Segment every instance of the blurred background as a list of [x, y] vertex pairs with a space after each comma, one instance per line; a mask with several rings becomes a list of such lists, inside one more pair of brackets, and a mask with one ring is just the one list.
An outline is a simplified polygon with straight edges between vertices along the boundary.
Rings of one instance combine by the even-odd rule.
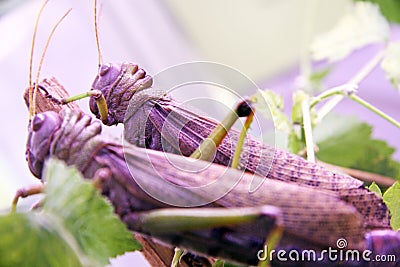
[[[296, 83], [299, 72], [299, 63], [309, 46], [310, 41], [314, 35], [330, 29], [349, 7], [351, 0], [290, 0], [218, 1], [206, 0], [200, 1], [188, 0], [184, 1], [172, 0], [161, 1], [117, 0], [111, 1], [99, 0], [99, 30], [101, 50], [104, 62], [127, 61], [139, 63], [151, 76], [177, 64], [194, 61], [209, 61], [227, 65], [246, 75], [261, 88], [270, 88], [284, 96], [289, 107], [291, 95], [297, 87]], [[28, 112], [22, 97], [28, 82], [30, 47], [36, 16], [43, 1], [30, 0], [0, 1], [0, 89], [2, 128], [0, 135], [0, 209], [4, 211], [9, 207], [15, 191], [19, 188], [36, 182], [28, 169], [25, 159], [25, 148], [27, 133]], [[40, 78], [55, 76], [72, 95], [89, 90], [97, 72], [97, 50], [95, 40], [93, 16], [93, 1], [52, 0], [46, 7], [39, 23], [34, 58], [34, 76], [46, 40], [51, 29], [66, 10], [72, 7], [72, 11], [56, 31], [44, 60]], [[400, 97], [387, 80], [381, 70], [377, 69], [360, 85], [360, 95], [399, 120], [397, 108]], [[375, 125], [374, 137], [385, 139], [391, 146], [399, 147], [398, 130], [385, 121], [352, 102], [345, 100], [335, 111], [346, 114], [354, 114]], [[350, 79], [377, 51], [378, 47], [370, 46], [357, 52], [337, 65], [326, 82], [327, 86], [339, 85]], [[126, 266], [136, 260], [140, 266], [146, 266], [144, 261], [135, 253], [113, 261], [113, 266]], [[78, 105], [87, 110], [89, 100], [81, 100]], [[393, 28], [393, 39], [398, 37], [397, 29]], [[248, 96], [256, 92], [239, 92]], [[31, 202], [23, 201], [22, 205], [30, 206]], [[223, 96], [213, 95], [217, 98], [224, 100]]]

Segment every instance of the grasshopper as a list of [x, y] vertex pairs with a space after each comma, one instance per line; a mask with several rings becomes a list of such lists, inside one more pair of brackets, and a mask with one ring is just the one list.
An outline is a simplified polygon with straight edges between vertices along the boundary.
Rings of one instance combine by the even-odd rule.
[[[80, 112], [66, 109], [59, 113], [47, 112], [36, 115], [32, 120], [27, 145], [27, 154], [28, 164], [33, 174], [40, 178], [44, 162], [48, 157], [53, 156], [65, 161], [69, 165], [75, 165], [86, 178], [97, 180], [103, 194], [109, 198], [121, 218], [131, 230], [150, 236], [175, 246], [183, 247], [195, 252], [211, 256], [217, 256], [237, 263], [254, 265], [258, 263], [257, 253], [262, 249], [267, 239], [283, 229], [282, 237], [277, 248], [287, 250], [291, 248], [301, 251], [311, 247], [319, 253], [328, 246], [335, 247], [338, 238], [345, 238], [348, 243], [346, 248], [360, 250], [371, 249], [373, 255], [386, 254], [399, 255], [400, 243], [400, 235], [396, 232], [389, 230], [368, 231], [365, 225], [365, 218], [351, 205], [339, 199], [336, 194], [275, 180], [268, 180], [252, 193], [248, 193], [248, 187], [252, 180], [265, 178], [215, 164], [199, 172], [189, 174], [171, 167], [171, 160], [196, 170], [205, 161], [187, 162], [184, 157], [177, 155], [168, 155], [168, 160], [164, 153], [129, 145], [124, 147], [103, 137], [100, 133], [101, 127], [99, 122]], [[150, 187], [156, 188], [171, 198], [184, 199], [189, 207], [200, 200], [214, 199], [210, 191], [191, 190], [205, 181], [212, 182], [215, 177], [220, 177], [224, 182], [219, 184], [219, 190], [231, 190], [225, 196], [200, 208], [177, 208], [157, 200], [146, 194], [136, 182], [134, 177], [144, 177]], [[241, 177], [239, 183], [231, 189], [229, 180], [237, 176]], [[125, 161], [135, 170], [132, 177]], [[166, 187], [165, 181], [181, 187], [170, 186]], [[360, 266], [368, 266], [366, 262], [359, 262]]]
[[[358, 239], [350, 234], [350, 246], [362, 250], [380, 235], [373, 232], [365, 237], [365, 230], [372, 228], [388, 228], [388, 211], [380, 198], [363, 188], [360, 181], [331, 172], [294, 155], [265, 145], [250, 136], [245, 147], [240, 167], [245, 170], [269, 178], [269, 184], [279, 183], [270, 198], [266, 197], [258, 202], [254, 198], [241, 204], [243, 191], [238, 191], [240, 201], [236, 203], [232, 197], [225, 202], [216, 202], [216, 206], [240, 208], [243, 204], [246, 207], [262, 206], [263, 209], [240, 210], [240, 212], [224, 214], [225, 210], [207, 210], [207, 214], [216, 214], [218, 224], [212, 224], [210, 219], [206, 220], [207, 228], [214, 228], [222, 225], [232, 226], [224, 220], [232, 216], [234, 226], [243, 223], [244, 217], [251, 216], [251, 228], [255, 214], [267, 219], [269, 226], [265, 226], [266, 231], [259, 240], [264, 240], [278, 228], [283, 227], [285, 231], [282, 244], [295, 244], [300, 250], [305, 248], [304, 243], [310, 242], [319, 247], [316, 239], [327, 238], [323, 246], [334, 245], [334, 237], [318, 233], [316, 225], [307, 226], [310, 232], [315, 231], [317, 238], [313, 239], [312, 234], [296, 236], [302, 231], [285, 220], [285, 213], [290, 217], [295, 217], [294, 209], [287, 211], [285, 204], [276, 204], [271, 200], [286, 190], [278, 180], [286, 181], [288, 187], [293, 187], [291, 193], [296, 194], [301, 190], [311, 190], [303, 196], [311, 199], [311, 194], [318, 194], [317, 201], [324, 200], [331, 211], [334, 207], [330, 203], [343, 203], [354, 208], [351, 212], [362, 217], [357, 221], [343, 216], [345, 228], [333, 228], [335, 233], [348, 233], [346, 229], [350, 224], [356, 227]], [[200, 117], [187, 110], [180, 108], [179, 104], [162, 92], [151, 88], [152, 78], [135, 64], [125, 63], [121, 64], [107, 64], [100, 66], [98, 75], [93, 83], [90, 104], [91, 111], [107, 125], [125, 122], [125, 137], [129, 142], [146, 148], [190, 155], [218, 124], [213, 121]], [[174, 245], [180, 245], [208, 255], [217, 255], [217, 253], [196, 247], [189, 240], [189, 244], [173, 241], [178, 237], [169, 234], [170, 229], [163, 229], [167, 237], [158, 236], [156, 230], [140, 226], [143, 220], [147, 223], [147, 214], [134, 214], [130, 221], [126, 221], [131, 229], [158, 238]], [[235, 142], [224, 139], [218, 149], [214, 162], [225, 165], [229, 164]], [[203, 177], [219, 171], [212, 168], [210, 172], [195, 176], [193, 180], [184, 180], [183, 174], [177, 175], [180, 179], [170, 178], [168, 181], [181, 186], [194, 186]], [[38, 144], [39, 137], [28, 146], [28, 159], [31, 154], [29, 166], [37, 177], [44, 159], [37, 160], [36, 153], [29, 150]], [[33, 131], [41, 128], [44, 123], [51, 128], [62, 120], [53, 115], [42, 115], [45, 117], [38, 117], [32, 127]], [[189, 202], [201, 200], [211, 201], [206, 192], [198, 193], [175, 190], [177, 195], [183, 194], [182, 199]], [[79, 165], [79, 161], [86, 161], [75, 156], [64, 158], [54, 151], [47, 154], [53, 154], [70, 164]], [[247, 262], [229, 254], [221, 256], [237, 262], [255, 264], [254, 259], [244, 258]], [[310, 211], [314, 209], [313, 217], [317, 214], [316, 208], [324, 210], [327, 217], [327, 210], [306, 201], [309, 206], [304, 206]], [[334, 218], [328, 216], [322, 225], [332, 227], [329, 221], [341, 224], [338, 216]], [[182, 217], [181, 211], [168, 209], [168, 216]], [[163, 162], [160, 155], [155, 152], [154, 163]], [[196, 210], [192, 218], [202, 217], [202, 211]], [[102, 177], [102, 173], [92, 173], [89, 178]], [[338, 204], [337, 209], [347, 214], [348, 210]], [[231, 131], [232, 140], [237, 140], [238, 133]], [[158, 219], [163, 218], [164, 214], [150, 213]], [[171, 208], [165, 205], [153, 206], [150, 210], [157, 208]], [[255, 176], [261, 186], [257, 191], [263, 188], [261, 177]], [[227, 246], [217, 243], [216, 247], [229, 250]], [[182, 158], [171, 156], [178, 162], [184, 163]], [[143, 159], [129, 161], [129, 165], [142, 161]], [[158, 179], [146, 179], [154, 181], [148, 185], [157, 188], [153, 182]], [[60, 103], [68, 103], [70, 100], [61, 100]], [[63, 129], [68, 124], [56, 126]], [[164, 164], [160, 169], [169, 170]], [[174, 142], [176, 136], [179, 136], [179, 142]], [[194, 223], [194, 229], [202, 229]], [[188, 168], [198, 167], [193, 163]], [[122, 186], [129, 186], [125, 180]], [[297, 227], [303, 226], [299, 220]], [[236, 178], [239, 172], [231, 175]], [[330, 195], [331, 200], [323, 198]], [[284, 200], [290, 202], [287, 195]], [[60, 134], [60, 141], [65, 137]], [[248, 177], [247, 182], [246, 186], [250, 186]], [[166, 118], [174, 118], [172, 122]], [[162, 131], [163, 127], [170, 131]], [[158, 177], [155, 173], [150, 177]], [[137, 196], [133, 191], [130, 195]], [[222, 187], [223, 191], [230, 189]], [[204, 239], [204, 233], [199, 236]], [[54, 102], [58, 101], [49, 96]], [[139, 153], [146, 153], [142, 149]], [[183, 231], [187, 229], [177, 227]], [[388, 247], [381, 250], [387, 251]], [[176, 174], [170, 174], [173, 178]], [[242, 216], [238, 213], [246, 213]], [[397, 236], [393, 234], [395, 241]], [[71, 129], [76, 127], [70, 125]]]

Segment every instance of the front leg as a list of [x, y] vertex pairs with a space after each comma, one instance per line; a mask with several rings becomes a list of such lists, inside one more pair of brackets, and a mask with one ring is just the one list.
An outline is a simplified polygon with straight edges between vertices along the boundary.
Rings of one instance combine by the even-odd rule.
[[[44, 188], [44, 184], [40, 184], [36, 185], [33, 185], [19, 189], [16, 193], [14, 197], [12, 202], [12, 206], [11, 211], [15, 213], [16, 209], [18, 202], [20, 198], [25, 198], [29, 196], [42, 193]], [[37, 206], [36, 203], [35, 206]]]

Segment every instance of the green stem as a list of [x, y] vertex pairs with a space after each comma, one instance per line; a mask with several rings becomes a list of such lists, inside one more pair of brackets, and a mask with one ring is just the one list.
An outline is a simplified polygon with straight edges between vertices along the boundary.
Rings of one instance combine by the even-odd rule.
[[314, 107], [317, 103], [326, 98], [335, 95], [339, 95], [344, 97], [346, 94], [351, 99], [357, 103], [365, 107], [370, 110], [397, 127], [400, 128], [400, 122], [399, 122], [390, 116], [363, 99], [353, 93], [345, 92], [343, 89], [347, 88], [347, 86], [338, 86], [340, 87], [332, 88], [332, 89], [325, 92], [314, 98], [310, 105], [310, 107]]
[[352, 94], [348, 96], [350, 97], [349, 98], [365, 107], [375, 113], [381, 117], [394, 125], [399, 128], [400, 128], [400, 123], [393, 118], [382, 111], [366, 101], [357, 96], [353, 94]]
[[310, 113], [310, 109], [309, 100], [305, 98], [302, 103], [303, 123], [303, 127], [305, 135], [305, 139], [307, 152], [307, 157], [308, 161], [316, 163], [315, 162], [315, 158], [314, 147], [312, 130], [312, 126]]
[[325, 99], [335, 95], [340, 95], [342, 96], [346, 94], [353, 93], [354, 93], [357, 88], [357, 86], [353, 84], [345, 84], [330, 89], [325, 91], [319, 95], [311, 99], [313, 100], [310, 103], [310, 108], [312, 108]]

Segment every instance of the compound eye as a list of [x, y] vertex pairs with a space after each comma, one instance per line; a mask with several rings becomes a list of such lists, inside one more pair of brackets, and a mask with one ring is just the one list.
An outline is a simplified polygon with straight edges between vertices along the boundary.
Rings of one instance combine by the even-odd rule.
[[32, 124], [32, 128], [34, 132], [39, 131], [43, 124], [45, 120], [45, 116], [43, 114], [40, 114], [36, 115], [33, 119]]
[[111, 66], [108, 62], [107, 64], [104, 64], [100, 66], [99, 73], [100, 76], [105, 76], [111, 68]]

